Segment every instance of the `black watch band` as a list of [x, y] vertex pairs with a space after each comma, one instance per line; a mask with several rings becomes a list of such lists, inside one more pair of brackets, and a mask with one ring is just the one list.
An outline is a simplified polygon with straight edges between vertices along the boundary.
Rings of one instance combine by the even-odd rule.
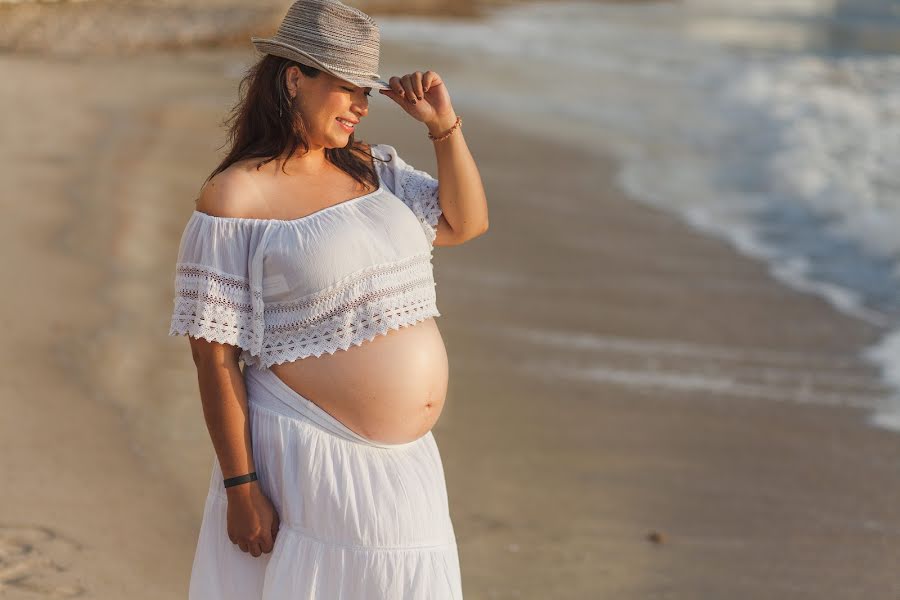
[[224, 487], [226, 488], [245, 483], [251, 482], [257, 480], [257, 476], [256, 472], [252, 472], [245, 475], [233, 477], [224, 480]]

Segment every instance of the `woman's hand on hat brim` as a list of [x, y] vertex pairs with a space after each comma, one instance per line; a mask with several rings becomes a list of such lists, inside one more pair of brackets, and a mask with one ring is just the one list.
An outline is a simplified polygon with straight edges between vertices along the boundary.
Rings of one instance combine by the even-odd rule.
[[401, 76], [393, 76], [388, 79], [391, 90], [378, 89], [380, 93], [392, 99], [411, 116], [417, 120], [424, 123], [435, 122], [445, 115], [451, 114], [453, 110], [449, 94], [441, 78], [436, 72], [430, 70], [425, 72], [418, 71]]

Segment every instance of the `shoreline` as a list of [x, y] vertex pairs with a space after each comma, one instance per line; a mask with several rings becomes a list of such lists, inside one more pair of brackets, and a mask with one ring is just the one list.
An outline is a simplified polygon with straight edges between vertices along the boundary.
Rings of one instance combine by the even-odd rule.
[[[782, 593], [809, 598], [860, 593], [879, 598], [900, 586], [894, 567], [900, 551], [899, 483], [889, 457], [896, 456], [897, 435], [865, 426], [856, 408], [766, 401], [729, 394], [727, 387], [692, 389], [681, 380], [662, 377], [663, 386], [646, 386], [634, 375], [688, 373], [754, 383], [778, 395], [797, 391], [876, 396], [884, 389], [858, 355], [878, 331], [835, 312], [826, 302], [783, 287], [758, 263], [623, 194], [614, 181], [618, 166], [556, 142], [501, 128], [490, 115], [466, 106], [464, 132], [482, 173], [491, 207], [491, 231], [467, 245], [434, 249], [438, 299], [451, 368], [449, 400], [434, 431], [443, 456], [467, 596], [496, 598], [601, 597], [755, 598]], [[26, 141], [25, 148], [6, 147], [2, 167], [12, 189], [28, 190], [28, 199], [4, 226], [8, 254], [26, 261], [22, 283], [9, 296], [8, 350], [29, 349], [31, 359], [8, 377], [5, 468], [18, 474], [14, 492], [0, 500], [5, 522], [0, 544], [8, 548], [29, 539], [32, 557], [50, 557], [60, 570], [25, 565], [21, 582], [72, 595], [78, 587], [97, 598], [184, 596], [212, 458], [186, 341], [166, 336], [177, 242], [200, 182], [216, 163], [220, 120], [235, 94], [234, 62], [249, 52], [195, 51], [127, 58], [91, 57], [76, 65], [59, 58], [0, 56], [0, 62], [20, 85], [1, 96], [5, 111], [25, 115], [13, 122], [12, 138]], [[376, 102], [359, 138], [391, 143], [418, 168], [434, 172], [434, 155], [421, 127], [385, 99]], [[403, 54], [401, 46], [385, 44], [386, 72]], [[668, 353], [675, 341], [695, 354]], [[662, 544], [646, 540], [653, 530], [664, 534]], [[809, 364], [785, 361], [787, 355], [809, 357]], [[570, 378], [560, 366], [587, 376]]]

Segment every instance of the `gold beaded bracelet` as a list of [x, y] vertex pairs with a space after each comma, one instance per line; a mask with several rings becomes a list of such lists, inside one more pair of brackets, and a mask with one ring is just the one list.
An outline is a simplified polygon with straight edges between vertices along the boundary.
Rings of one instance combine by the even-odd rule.
[[439, 137], [436, 137], [429, 132], [428, 133], [428, 137], [434, 141], [441, 141], [449, 137], [461, 124], [462, 120], [461, 116], [457, 116], [455, 124], [443, 135]]

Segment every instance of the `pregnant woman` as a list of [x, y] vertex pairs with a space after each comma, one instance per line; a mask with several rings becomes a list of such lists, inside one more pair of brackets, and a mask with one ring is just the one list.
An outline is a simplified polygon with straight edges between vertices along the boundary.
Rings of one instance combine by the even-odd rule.
[[[439, 600], [462, 599], [460, 570], [441, 457], [431, 430], [441, 412], [447, 388], [448, 361], [435, 319], [438, 313], [431, 260], [433, 246], [455, 246], [483, 234], [488, 228], [487, 204], [480, 177], [444, 83], [433, 70], [379, 80], [379, 30], [369, 15], [334, 0], [299, 0], [290, 7], [274, 38], [250, 38], [263, 55], [241, 82], [241, 96], [229, 124], [230, 152], [205, 183], [181, 239], [175, 276], [176, 298], [169, 334], [188, 336], [215, 456], [190, 583], [191, 600]], [[436, 153], [440, 181], [406, 163], [389, 144], [366, 145], [354, 139], [354, 129], [368, 113], [369, 95], [374, 88], [425, 126]]]

